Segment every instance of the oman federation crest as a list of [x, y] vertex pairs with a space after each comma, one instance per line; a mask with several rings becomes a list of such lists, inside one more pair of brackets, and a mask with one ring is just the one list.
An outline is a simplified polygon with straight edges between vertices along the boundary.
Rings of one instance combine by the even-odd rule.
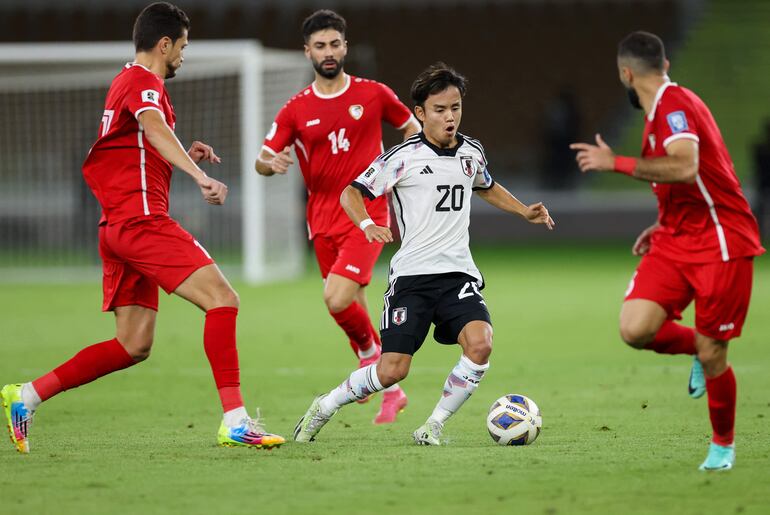
[[349, 113], [350, 115], [353, 119], [358, 120], [363, 116], [364, 110], [363, 106], [361, 105], [355, 104], [357, 105], [351, 105], [349, 108]]

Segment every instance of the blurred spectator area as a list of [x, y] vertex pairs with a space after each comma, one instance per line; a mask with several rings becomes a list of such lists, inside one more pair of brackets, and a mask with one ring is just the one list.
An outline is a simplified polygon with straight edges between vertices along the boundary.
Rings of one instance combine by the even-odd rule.
[[[336, 9], [348, 20], [348, 72], [376, 79], [390, 85], [409, 106], [409, 84], [426, 65], [442, 59], [471, 79], [461, 131], [482, 140], [495, 175], [515, 176], [515, 183], [541, 188], [573, 186], [576, 173], [566, 156], [553, 156], [553, 142], [570, 136], [570, 132], [553, 135], [553, 128], [563, 120], [573, 125], [574, 136], [589, 137], [599, 127], [608, 136], [620, 135], [620, 128], [632, 113], [617, 79], [615, 55], [618, 39], [635, 28], [659, 33], [674, 54], [688, 27], [697, 20], [701, 0], [626, 0], [470, 1], [432, 0], [389, 1], [357, 0], [324, 2], [292, 0], [256, 1], [220, 0], [216, 2], [178, 0], [192, 20], [190, 53], [195, 52], [195, 40], [256, 38], [269, 47], [293, 49], [301, 48], [301, 19], [320, 6]], [[3, 0], [0, 10], [3, 25], [0, 42], [129, 40], [135, 15], [148, 2], [129, 0], [114, 2], [87, 0]], [[386, 131], [385, 146], [398, 142], [395, 131]], [[558, 177], [560, 163], [565, 163], [567, 179]]]

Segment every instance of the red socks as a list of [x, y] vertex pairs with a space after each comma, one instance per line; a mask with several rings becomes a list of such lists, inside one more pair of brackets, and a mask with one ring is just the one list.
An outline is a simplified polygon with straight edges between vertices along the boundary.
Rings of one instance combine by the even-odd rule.
[[665, 321], [656, 334], [654, 340], [646, 345], [645, 348], [661, 354], [683, 354], [696, 355], [695, 340], [695, 332], [693, 328], [686, 327], [669, 320]]
[[236, 319], [238, 312], [238, 308], [232, 307], [219, 307], [207, 311], [204, 332], [204, 348], [212, 370], [224, 412], [244, 406], [241, 393], [240, 386], [238, 354], [236, 346]]
[[734, 440], [734, 427], [736, 407], [736, 380], [732, 368], [728, 367], [722, 374], [713, 378], [706, 377], [706, 386], [710, 419], [713, 430], [713, 443], [724, 446], [731, 445]]
[[353, 302], [347, 309], [337, 313], [330, 313], [338, 325], [340, 326], [350, 339], [350, 346], [357, 355], [359, 350], [365, 350], [369, 349], [373, 341], [377, 341], [378, 337], [376, 332], [371, 323], [368, 312], [357, 302]]
[[68, 361], [41, 377], [32, 382], [34, 388], [42, 401], [46, 400], [61, 392], [86, 384], [98, 378], [113, 372], [132, 366], [136, 363], [117, 339], [113, 339], [84, 348]]

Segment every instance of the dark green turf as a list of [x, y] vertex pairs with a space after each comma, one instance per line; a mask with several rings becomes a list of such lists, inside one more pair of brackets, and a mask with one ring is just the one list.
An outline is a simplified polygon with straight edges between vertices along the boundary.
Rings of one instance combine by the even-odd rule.
[[[272, 452], [217, 448], [214, 444], [219, 418], [216, 394], [201, 345], [202, 313], [177, 298], [163, 298], [154, 353], [148, 362], [53, 399], [39, 410], [32, 435], [32, 455], [18, 455], [7, 441], [0, 448], [1, 514], [228, 513], [290, 514], [415, 513], [469, 514], [490, 513], [766, 513], [770, 502], [770, 440], [767, 429], [770, 412], [768, 338], [770, 331], [770, 269], [765, 258], [758, 261], [752, 308], [744, 334], [730, 352], [739, 382], [736, 470], [719, 475], [697, 472], [709, 442], [706, 400], [692, 401], [685, 392], [690, 360], [629, 350], [617, 338], [617, 317], [624, 289], [636, 263], [626, 249], [561, 247], [479, 250], [476, 258], [489, 284], [484, 292], [495, 322], [495, 347], [490, 371], [473, 398], [445, 427], [449, 445], [439, 448], [414, 447], [409, 434], [425, 420], [439, 396], [445, 377], [459, 356], [458, 349], [428, 342], [416, 356], [412, 373], [403, 384], [411, 400], [406, 412], [390, 427], [374, 427], [371, 422], [380, 399], [343, 409], [311, 445], [288, 444]], [[344, 379], [354, 363], [345, 339], [323, 308], [318, 277], [311, 275], [295, 283], [252, 288], [238, 285], [242, 300], [239, 335], [245, 397], [249, 406], [261, 405], [269, 429], [287, 436], [316, 393], [326, 391]], [[100, 289], [97, 284], [78, 285], [4, 285], [0, 291], [0, 383], [29, 380], [67, 358], [84, 345], [112, 337], [112, 316], [99, 313]], [[483, 424], [487, 408], [500, 395], [517, 392], [533, 397], [543, 410], [544, 430], [534, 446], [503, 449], [492, 443]], [[380, 274], [370, 292], [371, 313], [377, 317], [385, 278]]]

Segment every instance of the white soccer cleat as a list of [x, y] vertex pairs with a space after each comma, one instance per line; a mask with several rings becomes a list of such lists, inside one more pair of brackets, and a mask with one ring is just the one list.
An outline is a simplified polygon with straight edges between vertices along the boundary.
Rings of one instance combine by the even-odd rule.
[[298, 422], [294, 430], [294, 440], [298, 442], [312, 442], [325, 424], [327, 423], [336, 412], [336, 410], [332, 413], [327, 415], [321, 411], [320, 402], [326, 395], [326, 393], [315, 398], [306, 412]]
[[414, 440], [417, 445], [428, 445], [437, 446], [441, 445], [440, 438], [443, 427], [441, 423], [430, 419], [424, 424], [414, 431], [413, 436]]

